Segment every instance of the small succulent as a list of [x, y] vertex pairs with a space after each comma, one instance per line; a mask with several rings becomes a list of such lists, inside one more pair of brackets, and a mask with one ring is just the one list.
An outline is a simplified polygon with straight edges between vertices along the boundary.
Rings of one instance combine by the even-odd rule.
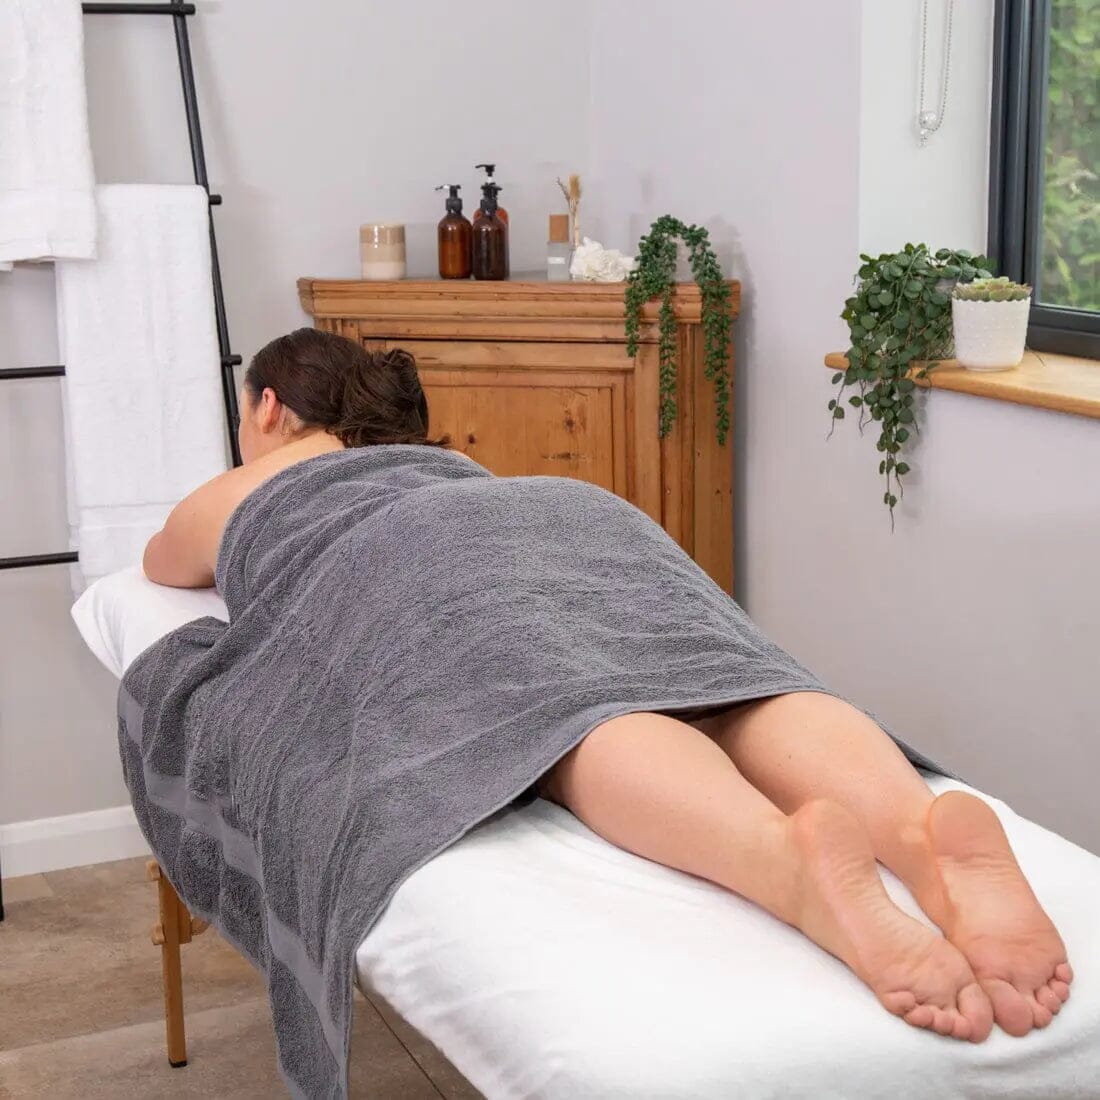
[[1004, 276], [994, 278], [976, 279], [968, 283], [960, 283], [955, 286], [953, 296], [958, 299], [966, 301], [1007, 302], [1024, 300], [1030, 296], [1032, 289], [1029, 285], [1016, 283]]

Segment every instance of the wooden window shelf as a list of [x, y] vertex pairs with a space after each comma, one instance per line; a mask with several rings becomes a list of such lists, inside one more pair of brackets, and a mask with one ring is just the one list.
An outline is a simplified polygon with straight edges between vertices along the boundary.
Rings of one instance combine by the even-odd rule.
[[[1028, 350], [1020, 366], [1000, 372], [978, 372], [959, 367], [954, 360], [944, 360], [923, 380], [916, 379], [919, 385], [1100, 419], [1100, 361], [1050, 353]], [[848, 366], [844, 353], [832, 353], [825, 356], [825, 366], [833, 370], [843, 370]]]

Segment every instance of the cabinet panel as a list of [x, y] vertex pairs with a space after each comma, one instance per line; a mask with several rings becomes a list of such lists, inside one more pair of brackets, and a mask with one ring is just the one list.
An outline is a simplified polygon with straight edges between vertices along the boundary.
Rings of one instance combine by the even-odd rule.
[[635, 363], [626, 355], [623, 344], [586, 344], [477, 340], [459, 341], [403, 339], [389, 340], [389, 346], [398, 346], [410, 352], [421, 369], [434, 366], [459, 367], [492, 367], [497, 369], [526, 370], [532, 367], [540, 367], [571, 371], [602, 371], [633, 372]]
[[[621, 348], [624, 340], [622, 316], [614, 320], [548, 319], [525, 319], [521, 317], [490, 318], [453, 314], [440, 310], [437, 315], [419, 318], [403, 316], [358, 318], [354, 321], [359, 335], [376, 339], [395, 338], [419, 338], [441, 340], [488, 340], [560, 342], [574, 344], [590, 342], [600, 345], [616, 343]], [[643, 326], [643, 340], [655, 340], [655, 326]], [[321, 324], [328, 324], [331, 319], [323, 319]]]
[[632, 423], [628, 461], [633, 476], [630, 497], [633, 503], [658, 523], [664, 524], [661, 484], [661, 445], [658, 437], [659, 417], [659, 376], [657, 347], [643, 346], [639, 351], [632, 378], [630, 415]]
[[528, 370], [521, 373], [489, 369], [449, 369], [432, 366], [422, 358], [419, 371], [429, 403], [432, 434], [449, 434], [452, 445], [500, 476], [535, 475], [566, 476], [588, 481], [627, 497], [625, 377], [621, 374]]

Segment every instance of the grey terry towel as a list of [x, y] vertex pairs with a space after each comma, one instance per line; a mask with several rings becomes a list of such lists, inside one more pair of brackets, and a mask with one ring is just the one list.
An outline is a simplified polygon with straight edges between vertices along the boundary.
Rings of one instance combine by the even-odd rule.
[[[220, 549], [216, 580], [231, 613], [229, 625], [208, 617], [182, 627], [148, 649], [128, 670], [120, 691], [120, 750], [138, 820], [163, 869], [190, 909], [210, 920], [267, 976], [281, 1071], [293, 1095], [311, 1099], [346, 1096], [355, 949], [405, 877], [478, 823], [516, 798], [599, 722], [629, 712], [693, 708], [825, 687], [770, 641], [654, 522], [622, 499], [584, 482], [550, 477], [497, 478], [458, 452], [398, 444], [326, 454], [289, 467], [255, 490], [230, 517]], [[935, 763], [902, 744], [913, 763], [943, 772]]]

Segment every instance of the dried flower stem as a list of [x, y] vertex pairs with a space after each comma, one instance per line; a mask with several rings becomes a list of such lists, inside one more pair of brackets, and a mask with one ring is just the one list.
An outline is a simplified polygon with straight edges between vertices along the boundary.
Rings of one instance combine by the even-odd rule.
[[579, 223], [579, 205], [582, 193], [580, 178], [578, 174], [570, 174], [567, 186], [559, 176], [557, 182], [566, 200], [572, 224], [573, 248], [580, 247], [581, 239]]

